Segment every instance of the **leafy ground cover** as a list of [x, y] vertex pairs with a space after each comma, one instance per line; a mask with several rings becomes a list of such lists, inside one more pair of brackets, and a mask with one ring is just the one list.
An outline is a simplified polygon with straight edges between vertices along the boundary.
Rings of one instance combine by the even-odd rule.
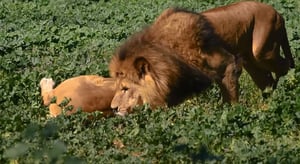
[[96, 74], [108, 76], [107, 66], [113, 50], [125, 39], [131, 34], [154, 20], [157, 15], [164, 9], [171, 6], [179, 6], [199, 11], [233, 2], [233, 0], [181, 1], [162, 0], [144, 1], [133, 1], [117, 0], [113, 1], [73, 0], [66, 1], [60, 0], [45, 0], [19, 1], [1, 0], [0, 5], [0, 140], [0, 163], [155, 163], [199, 163], [203, 162], [212, 163], [300, 163], [300, 67], [299, 63], [300, 45], [300, 3], [295, 0], [264, 0], [263, 2], [273, 5], [284, 16], [292, 51], [296, 60], [296, 69], [290, 71], [288, 75], [281, 79], [277, 89], [267, 99], [263, 99], [260, 93], [246, 73], [241, 76], [241, 103], [235, 106], [221, 105], [218, 87], [213, 86], [207, 91], [191, 99], [176, 107], [151, 111], [145, 106], [137, 108], [135, 113], [126, 117], [98, 118], [102, 113], [92, 113], [98, 119], [88, 120], [89, 114], [79, 113], [69, 117], [63, 116], [53, 119], [47, 118], [47, 108], [42, 106], [38, 83], [42, 77], [52, 77], [57, 83], [74, 76], [85, 74]]

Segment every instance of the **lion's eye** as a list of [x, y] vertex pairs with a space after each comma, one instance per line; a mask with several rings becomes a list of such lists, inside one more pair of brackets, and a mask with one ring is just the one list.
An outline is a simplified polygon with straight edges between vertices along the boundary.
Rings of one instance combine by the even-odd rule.
[[124, 93], [130, 88], [126, 87], [124, 87], [121, 89], [123, 93]]
[[124, 73], [122, 72], [116, 72], [116, 77], [124, 77]]

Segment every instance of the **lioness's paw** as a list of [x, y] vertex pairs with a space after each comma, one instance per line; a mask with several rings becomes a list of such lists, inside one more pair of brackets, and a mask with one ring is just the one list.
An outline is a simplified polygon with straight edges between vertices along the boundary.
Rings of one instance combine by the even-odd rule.
[[52, 90], [55, 84], [55, 83], [52, 78], [43, 78], [42, 80], [41, 78], [40, 85], [41, 89], [45, 92], [50, 91]]

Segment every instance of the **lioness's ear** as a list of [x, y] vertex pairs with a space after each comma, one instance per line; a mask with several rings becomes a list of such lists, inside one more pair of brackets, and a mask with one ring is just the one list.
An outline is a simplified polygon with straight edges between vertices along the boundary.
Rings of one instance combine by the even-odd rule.
[[138, 73], [139, 77], [140, 78], [144, 78], [145, 75], [149, 73], [150, 69], [150, 65], [148, 61], [143, 57], [138, 57], [140, 58], [135, 59], [134, 64], [134, 66]]

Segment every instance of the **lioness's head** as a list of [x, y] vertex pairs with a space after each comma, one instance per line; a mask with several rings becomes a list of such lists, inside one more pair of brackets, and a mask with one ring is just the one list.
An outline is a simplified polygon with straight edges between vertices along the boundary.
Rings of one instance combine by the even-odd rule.
[[141, 105], [143, 102], [141, 95], [139, 91], [139, 87], [135, 84], [130, 82], [125, 79], [118, 79], [116, 83], [117, 85], [116, 92], [113, 99], [111, 103], [111, 108], [115, 110], [116, 110], [116, 114], [119, 115], [123, 116], [129, 113], [131, 113], [133, 108], [138, 105]]

